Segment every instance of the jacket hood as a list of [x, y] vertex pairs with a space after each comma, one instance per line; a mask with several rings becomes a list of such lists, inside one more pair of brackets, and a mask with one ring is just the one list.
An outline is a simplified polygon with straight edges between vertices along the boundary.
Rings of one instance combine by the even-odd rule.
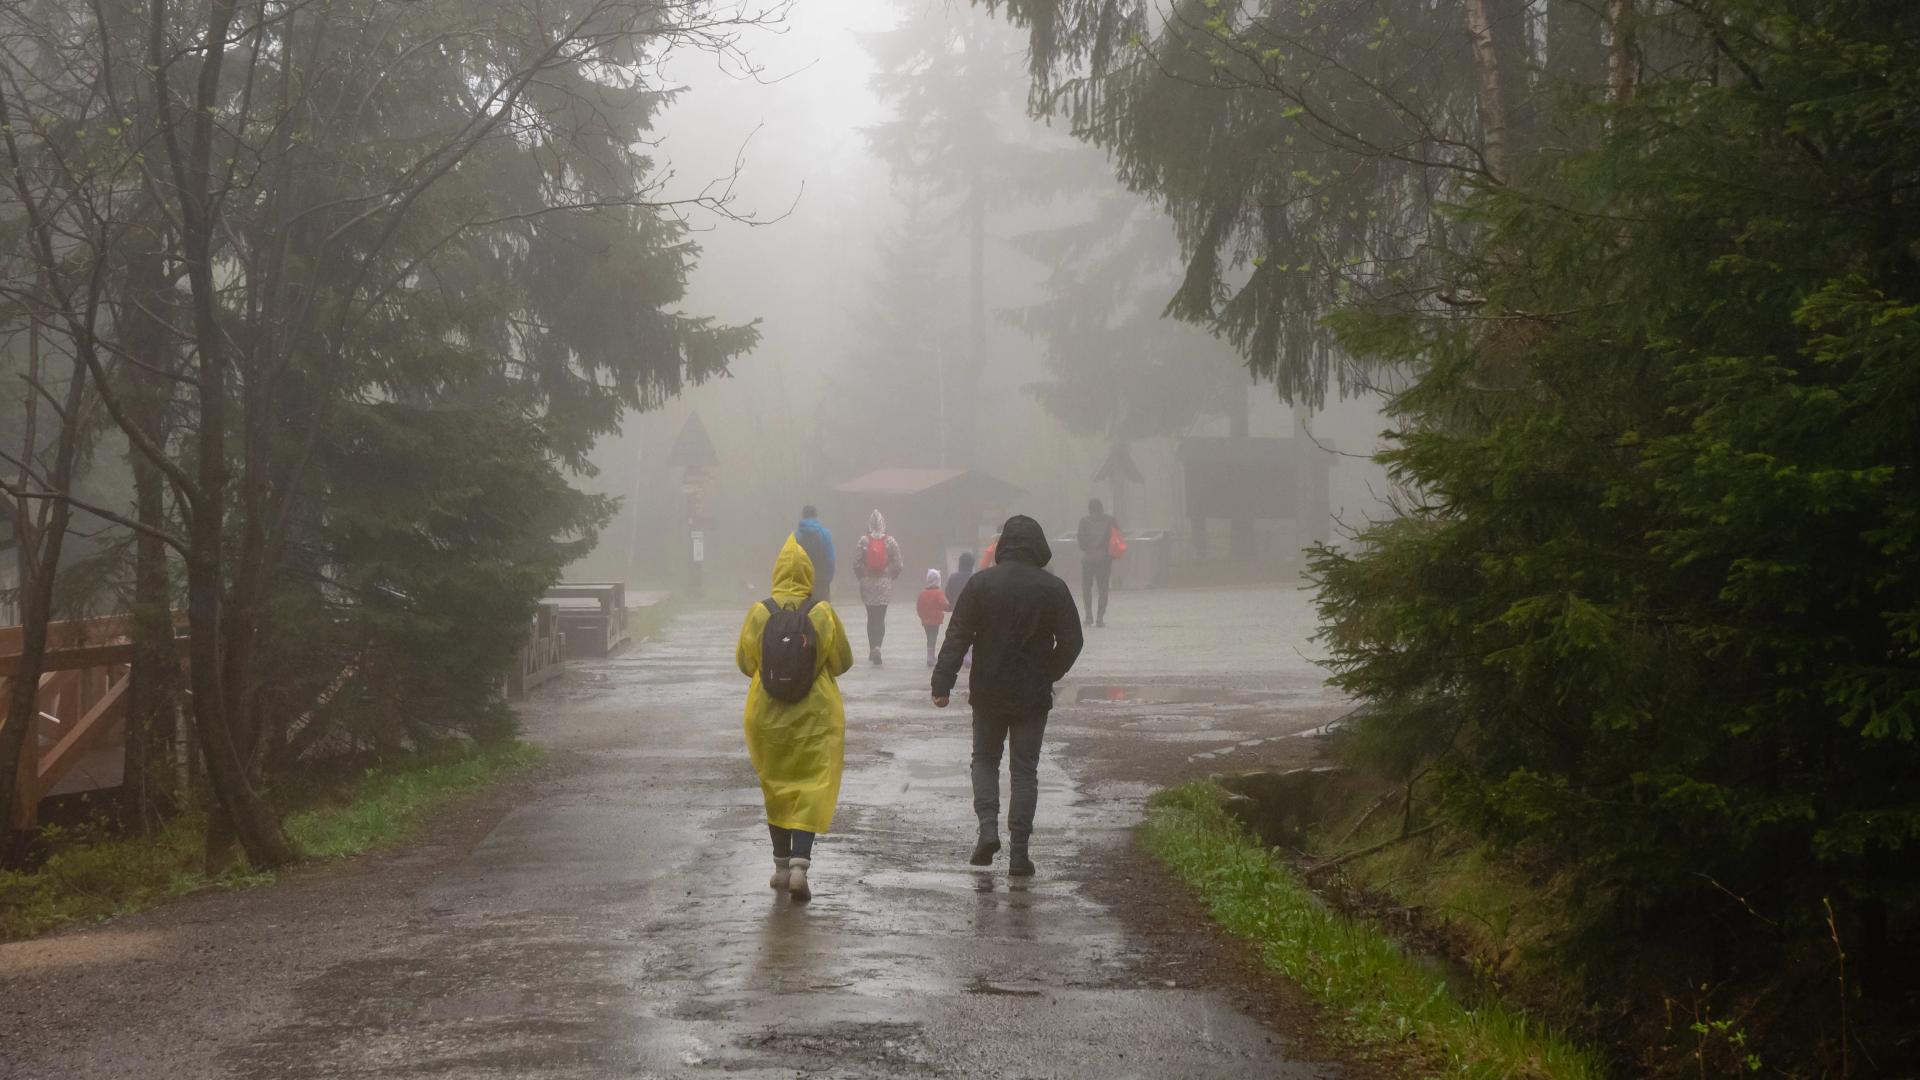
[[868, 523], [868, 535], [884, 535], [886, 531], [886, 522], [880, 510], [876, 509], [871, 512]]
[[1005, 521], [995, 551], [995, 563], [1012, 559], [1029, 563], [1038, 567], [1045, 567], [1051, 560], [1051, 550], [1043, 530], [1037, 521], [1025, 515], [1014, 515]]
[[814, 567], [811, 559], [794, 536], [789, 535], [778, 556], [773, 570], [772, 595], [776, 601], [803, 601], [812, 594], [814, 582]]
[[925, 587], [929, 589], [937, 589], [941, 587], [942, 583], [941, 573], [936, 569], [929, 569], [926, 574], [925, 581]]
[[961, 573], [969, 572], [974, 568], [976, 561], [975, 556], [970, 552], [964, 552], [959, 556], [957, 570]]

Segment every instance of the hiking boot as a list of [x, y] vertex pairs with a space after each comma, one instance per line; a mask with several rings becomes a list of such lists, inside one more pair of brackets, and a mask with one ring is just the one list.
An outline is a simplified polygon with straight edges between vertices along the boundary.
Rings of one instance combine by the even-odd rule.
[[882, 662], [880, 648], [874, 647], [870, 649], [869, 661], [872, 666], [879, 666]]
[[775, 869], [769, 883], [770, 888], [780, 892], [788, 888], [791, 860], [787, 857], [774, 857]]
[[811, 892], [808, 882], [809, 858], [795, 857], [790, 860], [787, 888], [791, 899], [797, 902], [805, 902], [811, 899]]
[[1001, 843], [997, 835], [983, 833], [978, 839], [969, 859], [969, 865], [983, 867], [992, 865], [995, 856], [1001, 848]]
[[1027, 845], [1023, 843], [1016, 843], [1010, 848], [1008, 874], [1013, 877], [1029, 877], [1035, 875], [1036, 867], [1029, 857]]

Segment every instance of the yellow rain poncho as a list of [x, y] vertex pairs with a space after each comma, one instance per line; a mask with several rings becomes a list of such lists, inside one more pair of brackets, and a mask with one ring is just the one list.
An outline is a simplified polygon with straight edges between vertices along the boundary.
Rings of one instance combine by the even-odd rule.
[[[776, 699], [764, 690], [759, 676], [763, 632], [771, 613], [760, 603], [748, 612], [737, 645], [738, 670], [753, 680], [747, 696], [744, 724], [749, 755], [760, 779], [769, 825], [818, 833], [828, 832], [837, 803], [842, 775], [844, 751], [844, 705], [835, 680], [852, 666], [852, 649], [838, 616], [827, 602], [814, 606], [809, 616], [816, 632], [818, 673], [808, 697], [794, 704]], [[813, 562], [791, 535], [775, 563], [772, 596], [781, 607], [794, 610], [812, 593]]]

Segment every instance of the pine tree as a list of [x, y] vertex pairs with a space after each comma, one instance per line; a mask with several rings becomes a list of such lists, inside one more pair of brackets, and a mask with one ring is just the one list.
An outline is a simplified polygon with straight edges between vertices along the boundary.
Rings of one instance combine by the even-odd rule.
[[[1385, 459], [1417, 499], [1407, 516], [1366, 531], [1351, 554], [1320, 554], [1321, 604], [1341, 686], [1370, 701], [1360, 738], [1398, 763], [1435, 762], [1450, 815], [1496, 840], [1552, 852], [1627, 919], [1756, 963], [1780, 963], [1776, 942], [1844, 934], [1850, 965], [1881, 989], [1894, 973], [1889, 933], [1920, 906], [1920, 588], [1920, 210], [1900, 192], [1920, 170], [1920, 11], [1884, 5], [1741, 0], [1687, 13], [1664, 28], [1693, 49], [1605, 109], [1606, 136], [1526, 189], [1486, 190], [1463, 210], [1483, 237], [1454, 262], [1455, 287], [1485, 301], [1454, 316], [1345, 316], [1349, 342], [1419, 373], [1394, 403], [1399, 445]], [[1826, 900], [1843, 908], [1838, 932], [1827, 925]]]

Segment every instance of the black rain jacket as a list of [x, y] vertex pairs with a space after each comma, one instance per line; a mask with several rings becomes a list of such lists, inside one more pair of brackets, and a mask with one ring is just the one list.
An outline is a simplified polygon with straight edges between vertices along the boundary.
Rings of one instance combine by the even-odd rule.
[[931, 690], [937, 698], [950, 695], [969, 647], [974, 651], [969, 687], [973, 709], [1003, 709], [1043, 713], [1051, 708], [1053, 684], [1068, 674], [1084, 645], [1079, 614], [1067, 583], [1044, 570], [1052, 554], [1040, 525], [1034, 519], [1017, 514], [1004, 525], [993, 566], [972, 576], [956, 601], [932, 678]]

